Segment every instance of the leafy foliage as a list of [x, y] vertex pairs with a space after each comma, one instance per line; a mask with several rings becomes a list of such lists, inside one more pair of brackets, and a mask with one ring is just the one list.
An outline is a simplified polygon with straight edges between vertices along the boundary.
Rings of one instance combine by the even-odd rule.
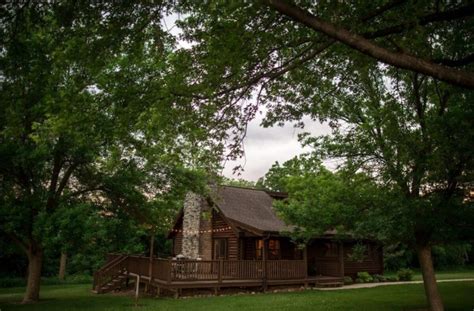
[[[170, 7], [164, 3], [52, 2], [48, 3], [10, 2], [1, 6], [0, 106], [0, 228], [28, 257], [37, 269], [29, 269], [30, 277], [25, 301], [37, 300], [41, 259], [46, 252], [73, 251], [84, 247], [85, 243], [101, 245], [93, 248], [95, 253], [118, 247], [100, 248], [111, 238], [129, 248], [122, 251], [140, 251], [136, 230], [148, 230], [152, 235], [162, 231], [170, 222], [186, 190], [205, 192], [204, 166], [212, 173], [224, 151], [223, 140], [228, 137], [227, 130], [233, 124], [221, 122], [221, 106], [215, 103], [199, 106], [192, 102], [192, 97], [175, 95], [186, 90], [188, 77], [181, 65], [181, 59], [173, 53], [175, 39], [161, 30], [161, 19]], [[83, 252], [84, 258], [75, 257], [77, 261], [88, 260], [88, 251]]]
[[246, 180], [244, 179], [235, 179], [224, 177], [223, 176], [221, 183], [221, 184], [229, 186], [233, 186], [247, 188], [260, 188], [255, 182]]
[[405, 268], [406, 269], [401, 269], [397, 271], [397, 275], [399, 280], [402, 281], [411, 281], [413, 277], [413, 271], [409, 269]]

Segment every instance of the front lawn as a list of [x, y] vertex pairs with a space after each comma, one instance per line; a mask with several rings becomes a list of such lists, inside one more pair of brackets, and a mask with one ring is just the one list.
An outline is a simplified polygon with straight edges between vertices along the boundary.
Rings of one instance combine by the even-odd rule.
[[[129, 309], [142, 310], [185, 310], [202, 311], [223, 310], [227, 311], [238, 310], [267, 310], [271, 311], [288, 310], [423, 310], [426, 306], [422, 284], [411, 284], [403, 285], [384, 286], [375, 288], [329, 291], [319, 291], [313, 290], [285, 293], [270, 293], [264, 294], [181, 299], [163, 298], [140, 298], [139, 307], [135, 308], [131, 297], [110, 294], [98, 295], [90, 293], [90, 285], [65, 285], [61, 286], [53, 285], [42, 287], [42, 301], [35, 305], [22, 305], [15, 303], [21, 300], [23, 288], [0, 289], [0, 311], [13, 310], [83, 310], [91, 311], [98, 310], [125, 310]], [[474, 306], [474, 281], [441, 283], [439, 285], [447, 310], [472, 310]]]
[[[436, 278], [439, 280], [455, 279], [459, 279], [474, 278], [474, 267], [470, 266], [468, 267], [461, 267], [452, 269], [440, 270], [436, 270]], [[422, 273], [418, 270], [414, 270], [413, 281], [422, 280]], [[398, 274], [395, 272], [386, 272], [383, 276], [395, 276]]]

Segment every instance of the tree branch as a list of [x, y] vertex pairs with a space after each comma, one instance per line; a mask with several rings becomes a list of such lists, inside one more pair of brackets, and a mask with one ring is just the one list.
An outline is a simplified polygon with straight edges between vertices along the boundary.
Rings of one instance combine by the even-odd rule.
[[57, 199], [61, 195], [63, 190], [67, 184], [69, 180], [70, 177], [79, 164], [79, 163], [75, 162], [77, 163], [72, 163], [68, 168], [64, 174], [56, 192], [55, 196]]
[[13, 233], [7, 231], [3, 229], [2, 229], [9, 238], [21, 248], [24, 252], [28, 254], [28, 248], [29, 248], [27, 244], [20, 239]]
[[406, 22], [396, 25], [375, 31], [362, 34], [365, 38], [372, 39], [386, 36], [403, 32], [417, 25], [423, 26], [435, 22], [440, 22], [454, 20], [459, 19], [470, 16], [474, 14], [474, 7], [473, 3], [468, 5], [452, 10], [441, 12], [432, 13], [424, 16], [420, 16], [417, 21], [412, 21]]
[[473, 62], [474, 62], [474, 53], [471, 54], [466, 56], [462, 58], [453, 60], [449, 59], [434, 59], [433, 62], [441, 64], [452, 67], [460, 67], [465, 66]]
[[295, 21], [303, 24], [319, 32], [323, 33], [329, 37], [342, 43], [362, 53], [382, 62], [396, 67], [421, 73], [449, 83], [455, 85], [471, 89], [474, 89], [474, 74], [468, 71], [455, 69], [430, 62], [414, 56], [390, 51], [374, 43], [360, 35], [352, 33], [346, 29], [337, 27], [331, 23], [325, 21], [294, 5], [288, 3], [283, 0], [264, 0], [265, 3], [279, 12], [291, 18]]

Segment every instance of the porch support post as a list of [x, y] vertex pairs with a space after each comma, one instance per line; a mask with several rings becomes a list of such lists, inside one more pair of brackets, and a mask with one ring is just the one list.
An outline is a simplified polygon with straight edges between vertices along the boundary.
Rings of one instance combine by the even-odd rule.
[[306, 242], [303, 251], [304, 268], [304, 272], [305, 278], [304, 276], [305, 281], [304, 286], [306, 289], [308, 285], [308, 268], [307, 251], [307, 244]]
[[267, 250], [268, 240], [264, 238], [263, 241], [263, 249], [262, 253], [263, 267], [263, 291], [265, 292], [267, 289], [267, 265], [266, 261], [267, 257]]
[[149, 277], [149, 283], [153, 282], [152, 281], [153, 273], [153, 263], [154, 245], [154, 232], [152, 231], [150, 239], [150, 245], [149, 262], [149, 267], [148, 271]]
[[344, 277], [345, 274], [344, 269], [344, 243], [341, 241], [339, 244], [339, 253], [340, 271], [340, 276], [343, 277]]
[[167, 280], [167, 284], [171, 284], [172, 278], [172, 260], [170, 259], [168, 259], [168, 269]]
[[223, 276], [223, 265], [224, 263], [222, 258], [220, 258], [218, 264], [218, 285], [215, 289], [215, 294], [218, 295], [221, 287]]

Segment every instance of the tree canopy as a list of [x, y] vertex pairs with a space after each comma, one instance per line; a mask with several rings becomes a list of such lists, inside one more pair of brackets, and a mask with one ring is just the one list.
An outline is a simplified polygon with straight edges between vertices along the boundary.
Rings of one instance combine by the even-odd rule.
[[186, 189], [203, 190], [203, 173], [199, 168], [216, 166], [224, 149], [223, 142], [230, 134], [225, 130], [233, 126], [228, 122], [222, 122], [221, 107], [214, 103], [198, 106], [188, 97], [173, 95], [186, 88], [188, 77], [179, 57], [173, 54], [176, 39], [161, 30], [161, 19], [170, 7], [166, 4], [118, 3], [94, 2], [89, 3], [67, 2], [36, 3], [11, 2], [1, 6], [0, 105], [0, 228], [28, 256], [29, 262], [27, 291], [24, 298], [25, 303], [39, 298], [39, 280], [45, 247], [50, 244], [46, 238], [67, 240], [51, 233], [52, 228], [60, 228], [70, 213], [84, 203], [92, 203], [103, 208], [103, 213], [117, 215], [126, 214], [149, 226], [162, 230], [171, 216], [170, 212]]
[[[388, 213], [383, 215], [395, 219], [402, 232], [417, 247], [425, 278], [426, 291], [432, 310], [443, 310], [434, 279], [431, 258], [431, 243], [450, 238], [456, 239], [469, 232], [465, 222], [471, 210], [463, 200], [465, 192], [472, 180], [473, 154], [469, 146], [472, 139], [472, 90], [474, 83], [472, 68], [472, 5], [467, 2], [390, 1], [380, 2], [293, 2], [271, 0], [250, 3], [221, 2], [204, 3], [183, 2], [179, 11], [188, 15], [179, 23], [183, 30], [182, 38], [193, 43], [188, 52], [194, 63], [193, 72], [200, 77], [195, 84], [196, 90], [203, 96], [224, 101], [236, 107], [249, 107], [249, 116], [259, 106], [265, 106], [267, 111], [263, 126], [270, 126], [290, 121], [302, 122], [304, 116], [330, 124], [333, 134], [326, 137], [301, 137], [303, 143], [314, 148], [316, 156], [344, 159], [352, 172], [364, 173], [368, 193], [377, 193], [382, 197], [394, 195], [396, 200], [380, 207]], [[328, 172], [321, 177], [306, 184], [328, 186], [343, 190], [340, 176], [334, 180]], [[301, 201], [302, 206], [309, 207], [316, 198], [305, 191], [307, 201]], [[291, 203], [291, 192], [302, 188], [290, 188], [307, 183], [295, 181], [289, 188]], [[338, 197], [324, 192], [327, 204]], [[394, 217], [399, 211], [404, 217]]]

